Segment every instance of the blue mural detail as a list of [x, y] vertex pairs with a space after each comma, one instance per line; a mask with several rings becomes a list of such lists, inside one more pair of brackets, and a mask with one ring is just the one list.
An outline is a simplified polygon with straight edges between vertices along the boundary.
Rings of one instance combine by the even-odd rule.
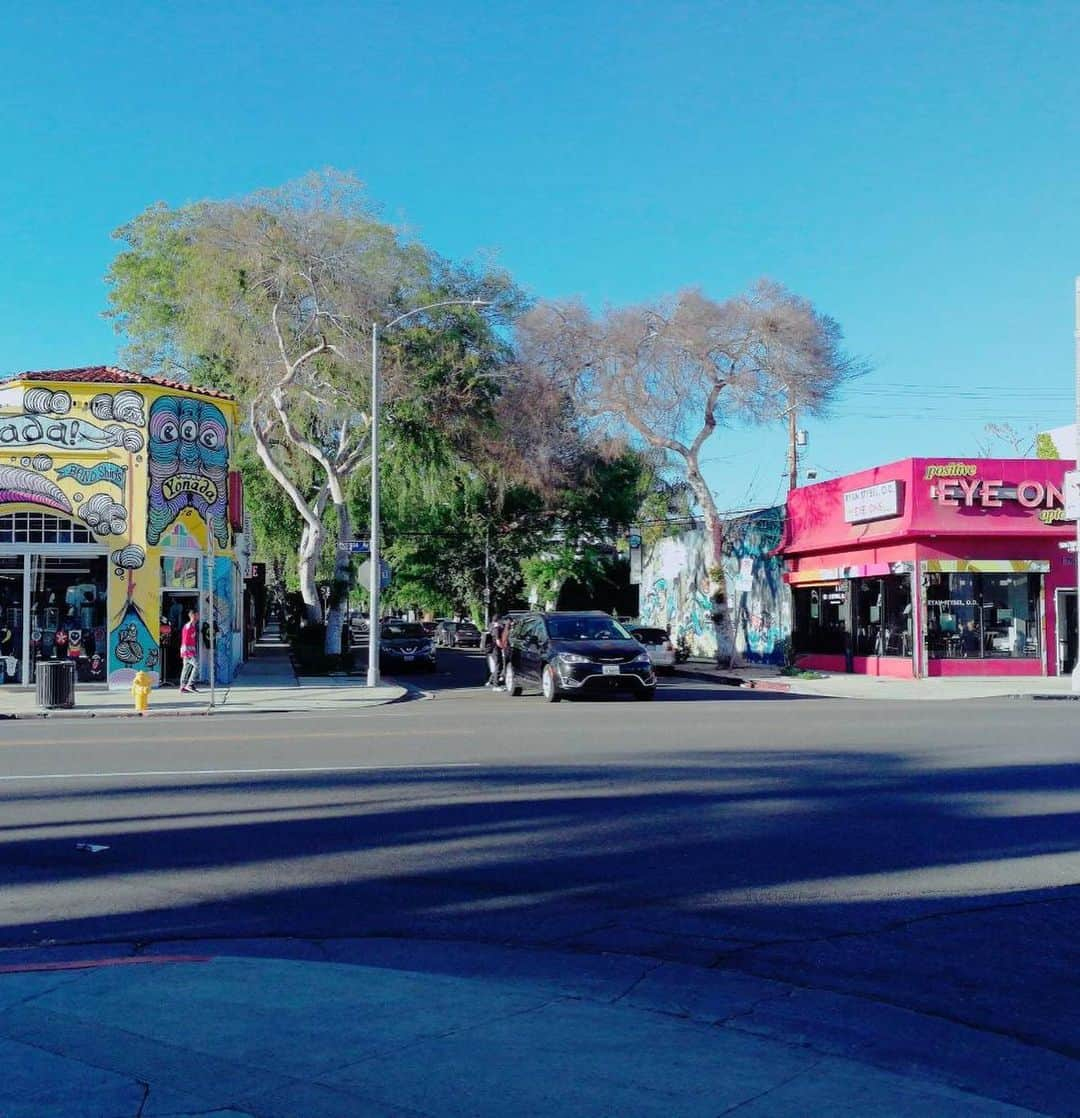
[[214, 567], [214, 622], [216, 627], [215, 646], [215, 680], [225, 685], [232, 681], [234, 664], [233, 657], [233, 637], [232, 610], [239, 607], [233, 601], [233, 563], [230, 557], [216, 557]]
[[123, 491], [125, 486], [127, 467], [105, 462], [101, 462], [89, 467], [79, 464], [68, 464], [57, 470], [57, 477], [62, 478], [73, 478], [81, 485], [88, 486], [102, 481], [110, 483]]
[[159, 654], [157, 643], [151, 634], [138, 608], [132, 601], [128, 601], [122, 615], [110, 634], [109, 643], [109, 683], [128, 683], [138, 670], [151, 671], [155, 677]]
[[[748, 663], [782, 664], [784, 660], [784, 641], [791, 631], [786, 589], [782, 580], [783, 566], [782, 558], [775, 554], [783, 539], [784, 509], [775, 506], [725, 523], [722, 558], [729, 605], [733, 612], [736, 629], [736, 646], [741, 657]], [[748, 565], [750, 574], [750, 588], [746, 589], [743, 580]]]

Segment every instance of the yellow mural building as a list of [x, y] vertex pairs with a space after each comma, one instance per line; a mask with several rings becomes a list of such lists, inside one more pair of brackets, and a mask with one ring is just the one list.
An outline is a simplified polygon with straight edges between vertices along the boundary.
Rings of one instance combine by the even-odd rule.
[[127, 688], [138, 670], [148, 671], [156, 683], [177, 678], [179, 630], [190, 609], [198, 609], [202, 626], [201, 677], [209, 675], [211, 647], [217, 681], [229, 683], [243, 650], [242, 492], [238, 474], [230, 470], [237, 417], [235, 401], [228, 394], [103, 366], [23, 374], [0, 382], [0, 684], [32, 685], [40, 660], [66, 659], [74, 663], [79, 681]]

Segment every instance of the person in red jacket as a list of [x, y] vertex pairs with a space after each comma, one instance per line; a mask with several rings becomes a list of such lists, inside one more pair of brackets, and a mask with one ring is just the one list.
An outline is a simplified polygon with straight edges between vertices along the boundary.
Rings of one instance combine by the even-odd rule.
[[198, 611], [193, 609], [189, 611], [189, 620], [181, 629], [180, 651], [182, 666], [180, 681], [180, 693], [197, 692], [194, 682], [198, 669]]

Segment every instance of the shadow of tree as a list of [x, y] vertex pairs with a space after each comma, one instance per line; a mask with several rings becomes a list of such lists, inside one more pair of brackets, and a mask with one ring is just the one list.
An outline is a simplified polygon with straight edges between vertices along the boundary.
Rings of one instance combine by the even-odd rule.
[[[375, 936], [467, 940], [652, 956], [859, 993], [1005, 1034], [1073, 1056], [1080, 1054], [1080, 1011], [1074, 994], [1079, 907], [1076, 810], [1080, 765], [1059, 763], [940, 769], [894, 754], [816, 750], [671, 752], [594, 765], [512, 765], [126, 782], [5, 793], [0, 840], [0, 943], [8, 947], [43, 943], [255, 936], [326, 938]], [[94, 856], [74, 849], [85, 838], [110, 849]]]

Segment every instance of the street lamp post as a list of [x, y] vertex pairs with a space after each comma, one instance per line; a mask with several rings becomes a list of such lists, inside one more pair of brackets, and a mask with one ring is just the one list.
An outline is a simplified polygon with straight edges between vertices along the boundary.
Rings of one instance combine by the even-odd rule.
[[[380, 684], [379, 666], [381, 597], [380, 495], [379, 431], [381, 410], [378, 359], [378, 337], [380, 328], [377, 322], [373, 322], [371, 330], [371, 459], [369, 609], [369, 635], [367, 685], [372, 688]], [[488, 305], [487, 301], [476, 299], [453, 299], [441, 301], [412, 309], [399, 315], [381, 328], [384, 332], [408, 318], [420, 313], [447, 306], [466, 306], [479, 307]]]

